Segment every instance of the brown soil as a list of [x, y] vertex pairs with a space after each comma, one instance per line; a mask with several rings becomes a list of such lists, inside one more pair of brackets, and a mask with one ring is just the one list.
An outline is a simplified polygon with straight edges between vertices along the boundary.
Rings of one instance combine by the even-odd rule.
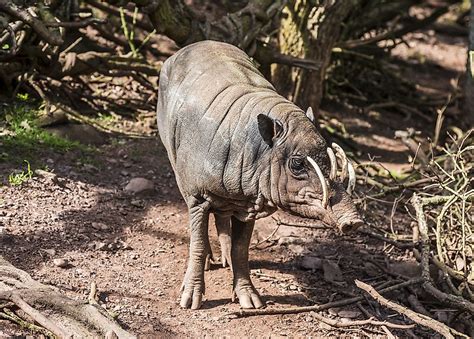
[[[41, 282], [55, 286], [73, 298], [86, 299], [91, 282], [96, 282], [100, 293], [100, 303], [116, 315], [119, 322], [131, 331], [145, 337], [260, 336], [387, 336], [380, 327], [367, 326], [347, 329], [336, 329], [317, 321], [309, 314], [231, 319], [225, 315], [239, 309], [239, 305], [230, 301], [232, 281], [230, 269], [214, 265], [206, 275], [206, 299], [201, 310], [193, 311], [180, 309], [177, 302], [181, 282], [185, 271], [188, 247], [187, 212], [178, 190], [163, 147], [157, 138], [131, 139], [120, 137], [98, 147], [85, 164], [77, 150], [62, 154], [46, 151], [38, 156], [56, 175], [52, 178], [36, 176], [20, 187], [11, 187], [4, 180], [18, 164], [0, 162], [0, 173], [5, 185], [0, 188], [0, 254]], [[345, 298], [358, 292], [353, 279], [359, 279], [374, 285], [390, 278], [375, 263], [391, 272], [410, 276], [418, 274], [417, 266], [408, 254], [382, 242], [359, 234], [342, 236], [331, 230], [313, 230], [281, 226], [273, 237], [250, 251], [250, 264], [254, 283], [270, 308], [307, 305]], [[398, 115], [348, 114], [329, 108], [326, 114], [339, 119], [354, 137], [362, 160], [374, 155], [379, 162], [393, 169], [409, 167], [408, 150], [400, 141], [393, 138], [395, 130], [412, 126], [412, 122]], [[465, 41], [426, 35], [430, 38], [421, 44], [414, 38], [414, 47], [410, 49], [396, 48], [397, 56], [412, 62], [411, 74], [426, 86], [447, 95], [451, 80], [465, 71], [457, 53], [465, 54]], [[412, 219], [401, 206], [391, 217], [393, 197], [386, 197], [387, 202], [366, 200], [360, 207], [368, 225], [389, 231], [391, 225], [397, 234], [411, 234]], [[338, 264], [343, 274], [342, 280], [325, 278], [321, 269], [306, 270], [301, 261], [306, 257], [316, 257], [330, 260]], [[145, 177], [155, 182], [156, 192], [147, 196], [129, 196], [122, 189], [132, 177]], [[265, 239], [276, 228], [276, 222], [270, 218], [258, 220], [252, 243]], [[408, 321], [375, 303], [365, 307], [377, 317], [395, 322]], [[355, 306], [332, 310], [325, 315], [334, 318], [364, 318]], [[0, 338], [28, 333], [9, 322], [0, 320]], [[70, 264], [66, 269], [53, 265], [54, 258], [66, 258]], [[210, 227], [214, 254], [220, 256], [214, 227]], [[433, 58], [426, 53], [423, 43], [438, 46]], [[417, 126], [425, 137], [432, 135], [432, 126]], [[412, 331], [419, 336], [432, 335], [425, 329], [418, 327]], [[415, 60], [415, 51], [423, 54], [430, 62]], [[369, 187], [359, 187], [357, 193], [361, 197], [368, 193]], [[294, 221], [292, 217], [279, 212], [277, 218]], [[403, 338], [408, 335], [406, 331], [390, 330]], [[397, 293], [387, 296], [397, 301]]]

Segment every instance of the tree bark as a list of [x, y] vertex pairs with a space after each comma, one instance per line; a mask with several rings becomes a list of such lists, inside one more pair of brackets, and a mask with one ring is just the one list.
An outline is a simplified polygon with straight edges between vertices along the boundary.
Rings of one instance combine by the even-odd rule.
[[304, 109], [310, 106], [316, 111], [319, 107], [323, 93], [323, 85], [326, 74], [326, 70], [330, 63], [332, 50], [339, 38], [341, 30], [341, 24], [358, 3], [358, 0], [344, 0], [320, 1], [316, 7], [311, 0], [290, 0], [284, 10], [284, 17], [281, 22], [279, 41], [281, 53], [316, 61], [320, 67], [315, 70], [292, 68], [280, 65], [274, 68], [273, 77], [274, 83], [279, 84], [278, 90]]

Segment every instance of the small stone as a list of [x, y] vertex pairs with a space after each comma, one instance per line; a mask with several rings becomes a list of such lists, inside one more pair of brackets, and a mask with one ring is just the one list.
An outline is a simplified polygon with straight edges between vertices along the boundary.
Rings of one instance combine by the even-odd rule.
[[129, 203], [132, 205], [136, 207], [140, 207], [139, 208], [143, 207], [143, 204], [141, 200], [136, 199], [134, 200], [133, 200]]
[[88, 172], [97, 172], [98, 170], [98, 168], [91, 164], [83, 164], [82, 166], [85, 171]]
[[57, 255], [56, 254], [56, 253], [55, 249], [42, 249], [42, 251], [46, 253], [51, 256]]
[[305, 246], [298, 244], [289, 244], [288, 247], [289, 250], [294, 253], [298, 255], [302, 255], [304, 253], [308, 252], [308, 251]]
[[343, 277], [342, 273], [337, 263], [334, 262], [329, 260], [324, 260], [322, 264], [324, 275], [324, 279], [329, 282], [342, 281], [344, 280]]
[[278, 245], [282, 246], [283, 245], [296, 244], [300, 244], [304, 243], [304, 240], [299, 237], [289, 236], [287, 237], [280, 237], [280, 239], [278, 241]]
[[109, 226], [103, 223], [99, 222], [92, 222], [91, 226], [95, 229], [98, 230], [108, 230], [109, 228]]
[[305, 256], [301, 258], [301, 259], [299, 266], [304, 269], [311, 270], [321, 269], [322, 267], [322, 259], [312, 256]]
[[35, 174], [42, 177], [51, 179], [56, 177], [56, 174], [40, 169], [36, 169], [35, 172]]
[[398, 262], [390, 263], [388, 266], [391, 273], [412, 278], [420, 277], [421, 275], [421, 266], [415, 261], [407, 261], [403, 262]]
[[96, 244], [95, 247], [98, 250], [105, 250], [105, 249], [107, 245], [107, 244], [103, 242], [100, 242]]
[[67, 259], [61, 258], [55, 258], [57, 259], [53, 259], [53, 264], [58, 267], [63, 268], [65, 268], [69, 266], [69, 263]]
[[129, 194], [149, 193], [154, 191], [154, 186], [153, 182], [147, 179], [138, 177], [130, 180], [130, 181], [126, 186], [124, 189], [125, 192]]

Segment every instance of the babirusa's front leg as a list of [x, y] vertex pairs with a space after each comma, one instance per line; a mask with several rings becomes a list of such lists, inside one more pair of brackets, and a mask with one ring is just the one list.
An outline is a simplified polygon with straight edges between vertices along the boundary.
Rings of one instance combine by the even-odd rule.
[[233, 283], [233, 299], [236, 295], [242, 308], [260, 308], [264, 306], [259, 295], [250, 279], [250, 272], [248, 262], [248, 253], [250, 241], [254, 226], [254, 221], [242, 222], [232, 216], [232, 236], [231, 259], [234, 278]]
[[208, 230], [209, 213], [208, 211], [209, 205], [207, 201], [200, 201], [194, 198], [188, 199], [190, 225], [190, 248], [188, 265], [185, 277], [183, 282], [180, 306], [184, 308], [199, 309], [202, 303], [202, 298], [205, 291], [204, 274], [205, 264], [209, 249]]

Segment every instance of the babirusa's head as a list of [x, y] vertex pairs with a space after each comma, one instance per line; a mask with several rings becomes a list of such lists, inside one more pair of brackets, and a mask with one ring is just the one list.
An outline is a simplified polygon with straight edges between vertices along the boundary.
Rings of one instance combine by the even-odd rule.
[[263, 140], [270, 148], [269, 178], [267, 198], [280, 208], [294, 214], [307, 218], [317, 219], [337, 227], [344, 233], [355, 229], [363, 223], [355, 207], [351, 197], [356, 181], [354, 167], [342, 148], [334, 143], [329, 147], [317, 130], [314, 123], [314, 118], [311, 108], [304, 115], [301, 111], [290, 113], [280, 120], [262, 114], [258, 116], [258, 125], [260, 134]]

